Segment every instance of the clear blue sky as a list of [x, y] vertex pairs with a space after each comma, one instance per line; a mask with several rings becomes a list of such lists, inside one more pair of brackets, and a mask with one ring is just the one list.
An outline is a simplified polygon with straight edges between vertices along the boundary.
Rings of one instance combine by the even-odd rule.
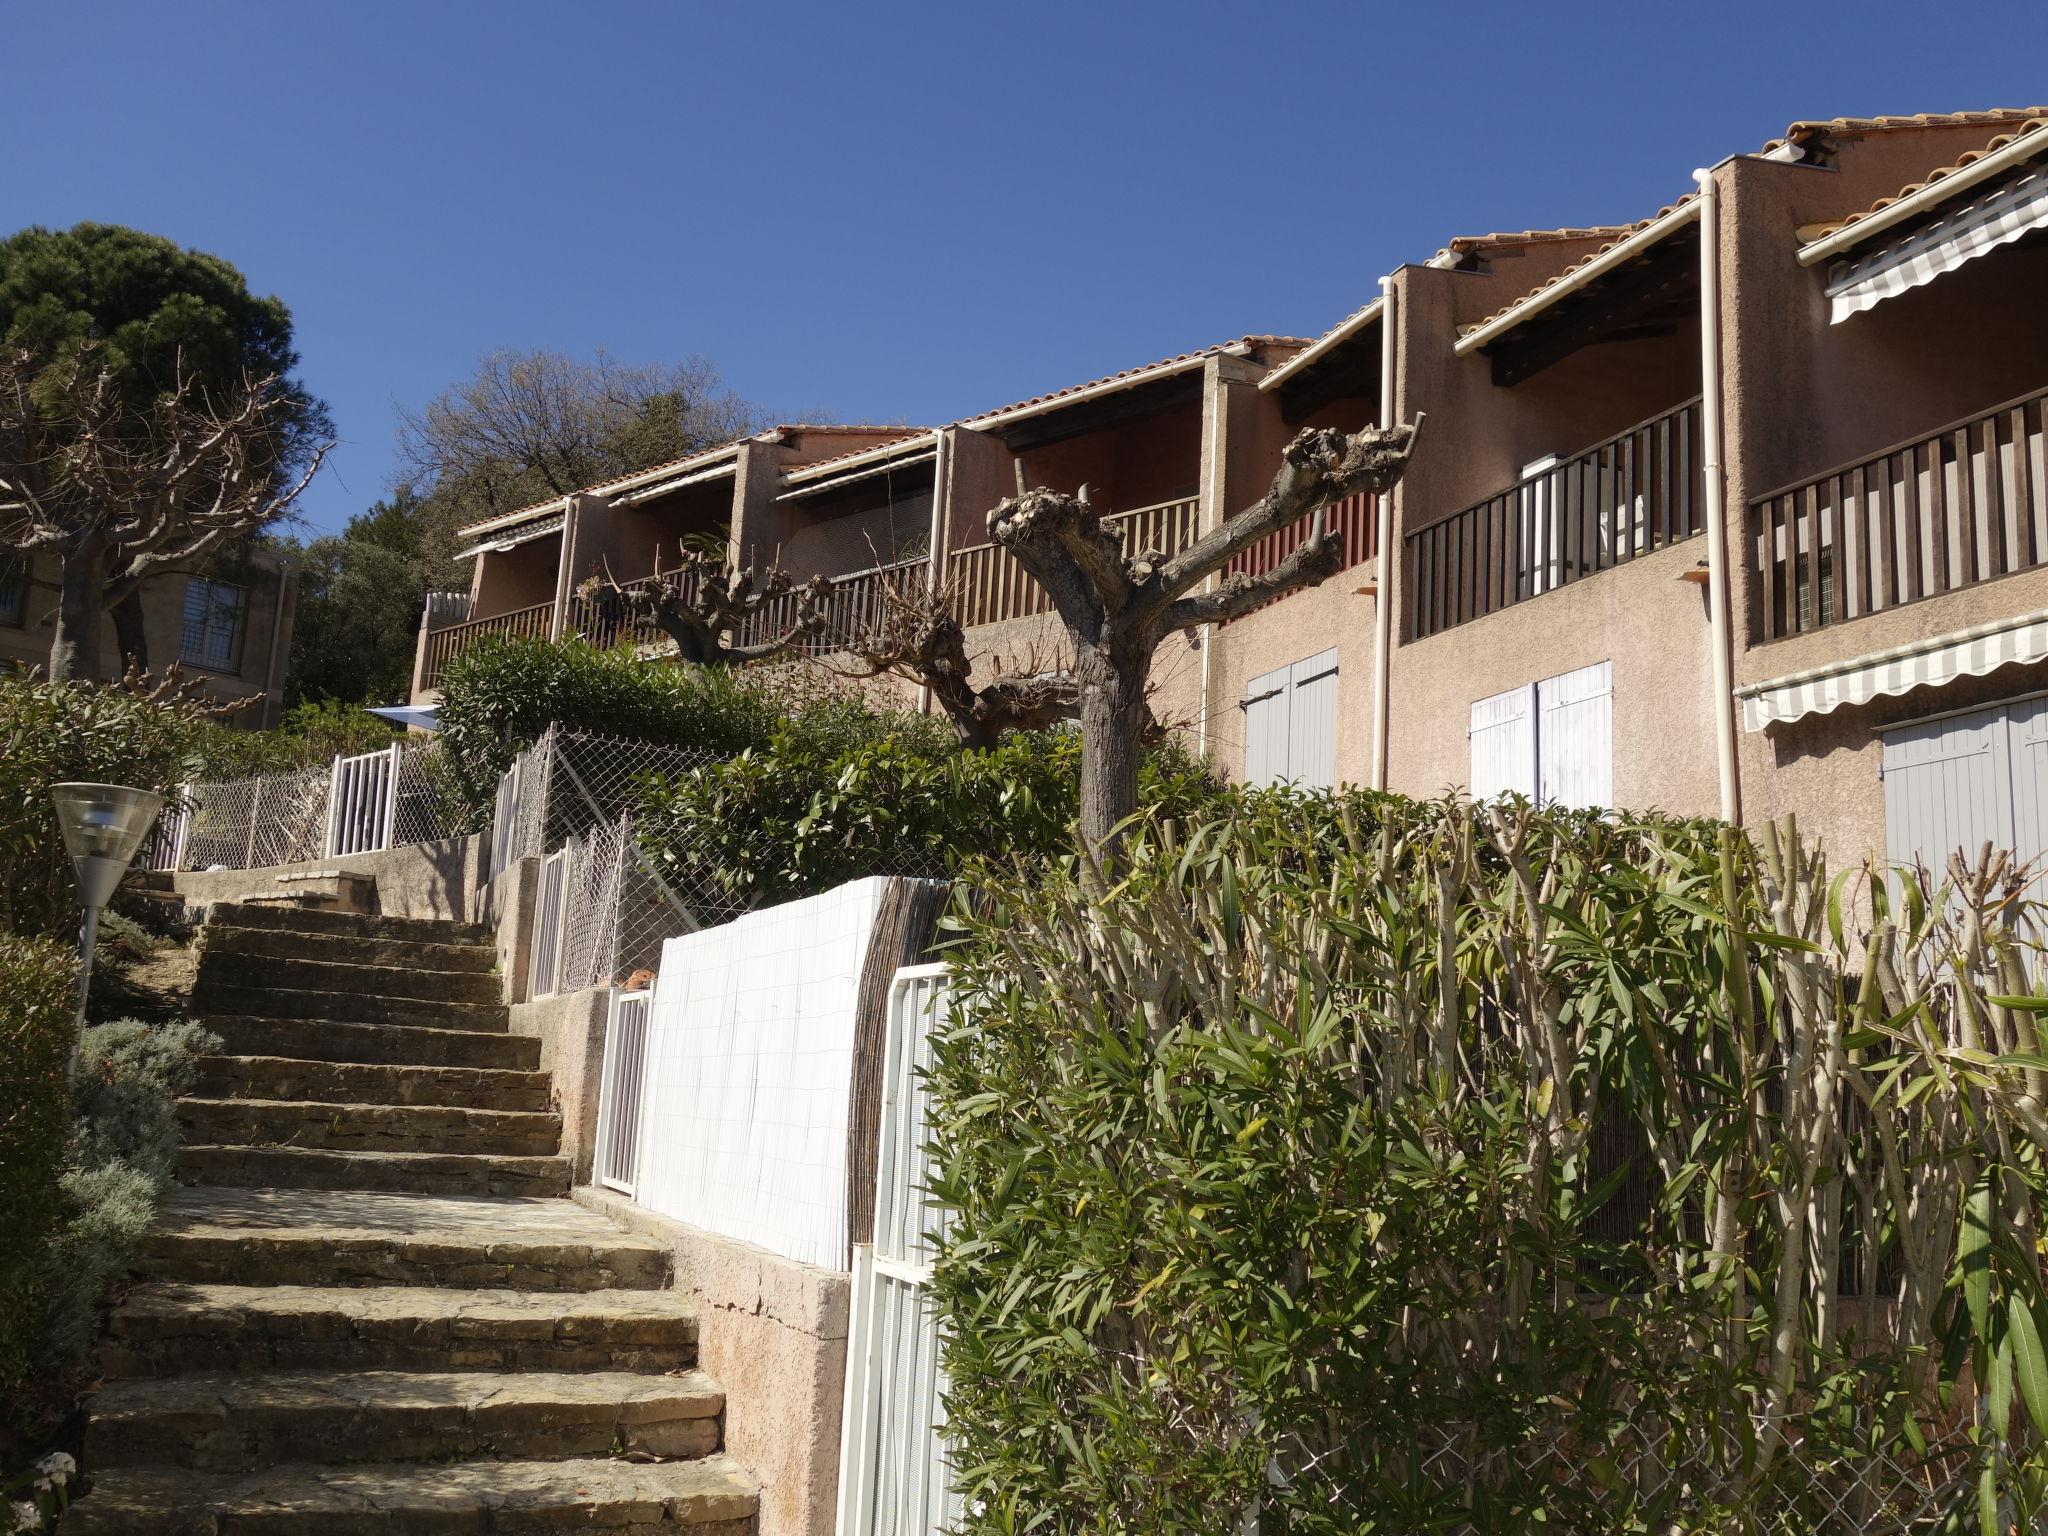
[[423, 402], [495, 347], [607, 348], [633, 362], [706, 355], [741, 392], [777, 412], [827, 411], [847, 420], [936, 422], [1251, 330], [1313, 335], [1370, 297], [1380, 274], [1462, 232], [1635, 219], [1688, 188], [1691, 168], [1759, 145], [1795, 118], [2025, 104], [2048, 98], [2048, 9], [2038, 0], [1950, 6], [1336, 4], [705, 5], [634, 0], [180, 3], [0, 0], [0, 229], [92, 219], [132, 224], [225, 256], [294, 310], [306, 383], [331, 403], [343, 443], [305, 509], [316, 528], [334, 528], [388, 487], [394, 404]]

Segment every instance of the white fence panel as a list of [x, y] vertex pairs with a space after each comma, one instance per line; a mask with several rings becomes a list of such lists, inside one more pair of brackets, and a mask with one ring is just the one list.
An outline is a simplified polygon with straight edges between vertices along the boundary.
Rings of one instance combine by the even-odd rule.
[[648, 991], [613, 993], [603, 1056], [598, 1132], [595, 1162], [597, 1182], [630, 1197], [634, 1196], [638, 1163], [648, 1027], [652, 996]]
[[928, 1122], [925, 1077], [930, 1065], [930, 1026], [946, 994], [944, 965], [921, 965], [899, 969], [892, 988], [882, 1086], [874, 1243], [856, 1249], [842, 1441], [838, 1536], [934, 1536], [956, 1524], [962, 1511], [945, 1444], [940, 1332], [927, 1295], [940, 1220], [926, 1200]]
[[152, 828], [136, 863], [141, 869], [158, 872], [181, 870], [192, 819], [192, 804], [180, 797], [184, 791], [176, 791]]
[[514, 758], [512, 765], [501, 778], [496, 793], [492, 830], [489, 875], [494, 877], [504, 872], [515, 860], [514, 849], [517, 843], [521, 780], [528, 755], [523, 753]]
[[848, 1116], [860, 976], [889, 881], [877, 876], [668, 940], [663, 948], [650, 1025], [635, 1199], [650, 1209], [714, 1233], [750, 1242], [792, 1259], [840, 1270], [846, 1265]]
[[391, 846], [402, 751], [396, 742], [387, 750], [334, 759], [328, 809], [328, 831], [325, 856], [329, 858], [382, 850]]

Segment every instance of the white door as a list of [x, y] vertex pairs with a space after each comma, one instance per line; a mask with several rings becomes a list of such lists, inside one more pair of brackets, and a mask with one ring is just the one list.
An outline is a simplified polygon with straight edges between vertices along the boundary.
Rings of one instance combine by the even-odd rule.
[[844, 1399], [837, 1536], [934, 1536], [958, 1523], [962, 1504], [952, 1486], [945, 1436], [939, 1329], [927, 1298], [938, 1216], [926, 1203], [928, 1121], [925, 1076], [931, 1064], [930, 1027], [947, 991], [943, 964], [900, 968], [892, 986], [884, 1059], [873, 1244], [856, 1244]]

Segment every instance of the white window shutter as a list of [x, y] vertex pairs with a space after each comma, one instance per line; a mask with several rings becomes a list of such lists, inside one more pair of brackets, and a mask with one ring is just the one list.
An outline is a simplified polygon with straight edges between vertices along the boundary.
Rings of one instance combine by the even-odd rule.
[[1288, 765], [1290, 668], [1283, 668], [1250, 680], [1244, 707], [1245, 757], [1244, 778], [1248, 784], [1262, 787], [1286, 776]]
[[1611, 664], [1604, 661], [1539, 683], [1537, 732], [1540, 751], [1539, 783], [1542, 801], [1573, 807], [1608, 808], [1613, 802]]
[[1336, 751], [1338, 655], [1334, 647], [1291, 667], [1286, 776], [1294, 782], [1310, 788], [1330, 788], [1335, 784], [1334, 761]]
[[1489, 799], [1512, 793], [1534, 798], [1537, 792], [1535, 687], [1527, 685], [1472, 703], [1470, 714], [1470, 792], [1474, 799]]
[[1951, 855], [1960, 849], [1973, 863], [1985, 842], [2001, 848], [2014, 844], [2013, 778], [2008, 713], [2003, 706], [1902, 727], [1883, 733], [1883, 762], [1887, 862], [1897, 865], [1923, 864], [1939, 882]]

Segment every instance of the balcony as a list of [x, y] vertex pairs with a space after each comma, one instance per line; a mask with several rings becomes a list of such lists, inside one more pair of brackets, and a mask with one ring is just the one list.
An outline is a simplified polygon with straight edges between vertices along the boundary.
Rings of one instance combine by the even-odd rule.
[[[1378, 555], [1377, 498], [1363, 493], [1333, 503], [1327, 508], [1328, 529], [1340, 538], [1345, 569], [1350, 569]], [[1224, 566], [1224, 579], [1240, 574], [1256, 577], [1275, 567], [1309, 539], [1315, 526], [1316, 514], [1310, 514], [1239, 552]], [[1262, 611], [1270, 602], [1250, 612]]]
[[[1050, 599], [1007, 549], [991, 542], [953, 550], [947, 564], [947, 578], [963, 627], [968, 628], [1051, 612]], [[1199, 498], [1192, 497], [1102, 516], [1102, 526], [1119, 534], [1126, 557], [1149, 549], [1171, 554], [1185, 548], [1198, 535], [1200, 520]]]
[[1423, 639], [1697, 535], [1705, 526], [1698, 426], [1698, 396], [1545, 469], [1472, 506], [1403, 536], [1407, 640]]
[[547, 638], [552, 629], [555, 604], [551, 601], [486, 618], [460, 622], [428, 630], [416, 692], [436, 689], [447, 665], [465, 649], [487, 636]]
[[2043, 390], [1761, 497], [1750, 504], [1751, 561], [1759, 592], [1751, 627], [1752, 641], [1765, 642], [1814, 631], [2048, 563], [2048, 439], [2043, 439], [2048, 390]]

